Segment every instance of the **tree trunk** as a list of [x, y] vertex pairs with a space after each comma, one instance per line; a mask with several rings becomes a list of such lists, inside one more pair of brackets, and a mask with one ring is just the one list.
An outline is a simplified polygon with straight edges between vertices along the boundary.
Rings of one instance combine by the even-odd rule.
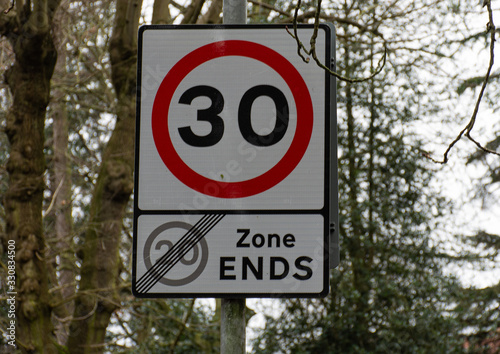
[[[65, 93], [56, 88], [53, 93], [54, 98], [50, 105], [53, 121], [53, 147], [54, 153], [53, 162], [52, 195], [53, 211], [55, 215], [55, 243], [52, 247], [57, 271], [56, 283], [59, 289], [56, 297], [64, 304], [54, 308], [55, 326], [58, 343], [64, 346], [67, 342], [69, 329], [69, 317], [73, 314], [74, 306], [74, 301], [69, 300], [75, 295], [75, 260], [72, 230], [72, 216], [71, 171], [68, 160], [68, 145], [69, 141], [68, 122], [68, 116], [65, 99]], [[66, 49], [67, 39], [63, 31], [68, 27], [67, 9], [69, 4], [65, 1], [60, 7], [62, 11], [58, 11], [55, 21], [55, 42], [57, 47], [58, 57], [55, 69], [55, 78], [65, 77], [67, 56]]]
[[200, 16], [196, 22], [198, 24], [217, 24], [222, 22], [222, 18], [221, 16], [223, 1], [221, 0], [212, 0], [212, 1], [207, 11], [207, 12]]
[[7, 165], [9, 176], [9, 186], [4, 198], [6, 217], [6, 238], [16, 242], [16, 334], [17, 345], [24, 352], [57, 353], [51, 320], [51, 308], [49, 304], [48, 281], [48, 274], [45, 261], [46, 254], [45, 241], [42, 224], [42, 204], [43, 200], [45, 163], [44, 150], [44, 124], [50, 92], [50, 83], [57, 57], [51, 34], [51, 26], [54, 12], [60, 1], [39, 0], [25, 6], [22, 1], [16, 2], [16, 7], [0, 21], [0, 30], [9, 40], [15, 53], [16, 59], [5, 75], [5, 80], [12, 92], [13, 104], [7, 115], [6, 131], [10, 144], [10, 155]]
[[155, 0], [153, 7], [152, 25], [153, 24], [171, 24], [172, 20], [172, 19], [169, 8], [171, 0]]
[[104, 351], [106, 329], [112, 314], [119, 306], [119, 278], [121, 266], [119, 248], [121, 241], [122, 221], [128, 201], [133, 190], [134, 146], [136, 82], [137, 32], [142, 2], [133, 0], [125, 1], [116, 1], [117, 8], [114, 28], [110, 44], [110, 54], [112, 69], [112, 79], [118, 100], [117, 119], [115, 128], [103, 154], [102, 164], [95, 187], [91, 204], [89, 225], [84, 242], [79, 295], [76, 300], [74, 318], [71, 325], [68, 346], [75, 353], [100, 353]]

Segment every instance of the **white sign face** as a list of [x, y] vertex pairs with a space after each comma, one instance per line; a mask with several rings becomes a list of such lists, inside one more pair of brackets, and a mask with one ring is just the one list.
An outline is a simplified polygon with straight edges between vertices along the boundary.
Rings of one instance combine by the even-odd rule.
[[[283, 210], [322, 209], [324, 200], [324, 148], [325, 74], [316, 65], [304, 63], [297, 54], [294, 42], [283, 27], [271, 31], [239, 29], [147, 30], [143, 31], [139, 158], [139, 208], [145, 210], [178, 210], [184, 205], [198, 208], [200, 203], [207, 203], [209, 209], [241, 209], [241, 198], [245, 199], [244, 209], [272, 209]], [[300, 32], [306, 39], [312, 32], [305, 29]], [[319, 57], [325, 57], [324, 48], [318, 48]], [[325, 42], [325, 33], [321, 30], [319, 41]]]
[[[157, 215], [141, 215], [138, 220], [138, 233], [147, 236], [138, 240], [138, 250], [142, 250], [142, 254], [138, 255], [136, 292], [144, 294], [170, 294], [180, 297], [197, 296], [201, 291], [216, 296], [225, 295], [229, 288], [234, 295], [259, 296], [266, 294], [281, 296], [285, 293], [312, 293], [319, 294], [324, 292], [324, 281], [325, 277], [324, 256], [323, 219], [318, 215], [306, 215], [299, 219], [292, 215], [260, 215], [209, 214], [192, 216], [192, 222], [180, 221], [178, 215], [161, 216]], [[319, 236], [311, 239], [311, 234]]]
[[[134, 219], [134, 293], [138, 296], [197, 296], [223, 295], [258, 296], [282, 296], [286, 294], [323, 295], [328, 292], [328, 241], [330, 210], [330, 112], [331, 79], [317, 65], [304, 63], [297, 53], [296, 43], [283, 26], [237, 26], [145, 26], [140, 29], [139, 46], [138, 108]], [[317, 37], [317, 56], [330, 62], [332, 41], [329, 26], [321, 26]], [[311, 38], [312, 26], [299, 27], [298, 33], [304, 39]], [[215, 217], [213, 228], [204, 224], [205, 217]], [[281, 247], [258, 245], [262, 242], [281, 242]], [[250, 246], [238, 247], [238, 240], [242, 237], [246, 239]], [[322, 251], [317, 256], [318, 238]], [[152, 246], [157, 239], [161, 239], [160, 246]]]

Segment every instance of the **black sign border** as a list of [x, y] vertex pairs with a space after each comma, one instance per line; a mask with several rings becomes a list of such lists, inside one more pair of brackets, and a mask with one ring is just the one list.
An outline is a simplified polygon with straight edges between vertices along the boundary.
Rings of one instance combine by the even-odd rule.
[[[142, 210], [138, 207], [139, 183], [139, 149], [141, 101], [143, 34], [146, 30], [180, 30], [201, 29], [208, 30], [221, 29], [225, 30], [244, 29], [287, 29], [292, 30], [293, 24], [269, 24], [229, 25], [216, 24], [218, 25], [144, 25], [139, 28], [138, 39], [137, 78], [136, 117], [134, 191], [133, 218], [133, 247], [132, 270], [132, 293], [139, 298], [282, 298], [314, 298], [327, 296], [329, 292], [329, 270], [339, 265], [338, 207], [337, 138], [336, 89], [336, 81], [335, 77], [325, 72], [325, 144], [324, 187], [325, 195], [323, 208], [319, 210], [195, 210], [191, 211], [175, 210]], [[181, 215], [188, 214], [201, 215], [208, 214], [231, 214], [288, 215], [292, 214], [301, 215], [307, 214], [322, 215], [324, 219], [323, 290], [318, 293], [237, 293], [232, 292], [210, 293], [140, 293], [136, 291], [137, 273], [137, 220], [140, 215]], [[329, 63], [332, 70], [336, 69], [335, 52], [335, 30], [333, 24], [323, 23], [318, 26], [326, 33], [325, 64]], [[315, 25], [309, 24], [297, 24], [298, 29], [312, 29]]]

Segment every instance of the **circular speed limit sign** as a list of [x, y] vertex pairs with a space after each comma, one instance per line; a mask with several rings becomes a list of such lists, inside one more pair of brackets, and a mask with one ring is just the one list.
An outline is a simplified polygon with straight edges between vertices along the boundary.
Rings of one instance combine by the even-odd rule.
[[[224, 40], [207, 44], [188, 53], [171, 68], [160, 84], [154, 100], [151, 122], [155, 146], [164, 164], [177, 179], [190, 188], [205, 195], [220, 198], [245, 198], [262, 193], [283, 181], [297, 166], [307, 150], [313, 130], [313, 105], [307, 85], [301, 75], [285, 57], [266, 46], [253, 42], [241, 40]], [[270, 84], [251, 84], [237, 93], [221, 91], [217, 84], [197, 83], [192, 79], [204, 75], [213, 66], [224, 67], [236, 59], [242, 61], [244, 66], [263, 66], [284, 83], [281, 87]], [[243, 143], [266, 157], [272, 155], [279, 157], [256, 172], [246, 171], [236, 166], [240, 179], [229, 181], [225, 174], [206, 173], [203, 168], [219, 157], [228, 164], [232, 161], [237, 162], [231, 155], [243, 155], [245, 150]], [[257, 127], [261, 115], [269, 117], [269, 125], [263, 129]], [[187, 155], [196, 155], [204, 164], [188, 163]], [[238, 70], [233, 70], [234, 80], [238, 80]], [[238, 82], [238, 86], [245, 87], [245, 82]], [[273, 149], [279, 153], [273, 154]]]

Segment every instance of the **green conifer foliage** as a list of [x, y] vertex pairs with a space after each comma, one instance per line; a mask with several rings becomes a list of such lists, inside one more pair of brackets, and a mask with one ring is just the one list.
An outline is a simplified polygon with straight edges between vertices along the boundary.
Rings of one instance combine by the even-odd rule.
[[[439, 60], [448, 56], [446, 43], [439, 33], [454, 24], [446, 2], [413, 1], [407, 2], [370, 1], [347, 1], [340, 4], [329, 4], [323, 17], [337, 22], [337, 70], [341, 75], [352, 78], [368, 77], [374, 71], [383, 52], [382, 36], [388, 49], [386, 67], [374, 79], [358, 83], [338, 82], [338, 121], [340, 246], [341, 260], [339, 267], [331, 272], [331, 294], [323, 299], [300, 299], [283, 301], [284, 312], [280, 318], [268, 316], [265, 328], [253, 344], [257, 353], [431, 353], [462, 352], [464, 339], [460, 335], [466, 326], [461, 322], [457, 304], [462, 295], [460, 282], [442, 271], [453, 259], [444, 252], [434, 234], [439, 216], [447, 209], [449, 203], [431, 188], [435, 167], [422, 153], [421, 144], [412, 127], [439, 109], [438, 94], [431, 84], [438, 79]], [[437, 19], [440, 13], [449, 19], [440, 23]], [[307, 13], [308, 7], [304, 5], [303, 13]]]

